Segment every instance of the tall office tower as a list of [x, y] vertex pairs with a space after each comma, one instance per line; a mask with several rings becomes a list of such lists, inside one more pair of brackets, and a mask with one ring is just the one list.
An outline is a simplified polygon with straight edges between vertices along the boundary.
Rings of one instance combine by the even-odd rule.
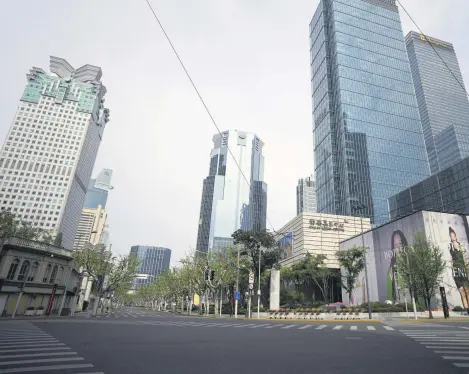
[[398, 10], [394, 0], [321, 0], [310, 24], [310, 43], [315, 150], [315, 172], [317, 188], [317, 212], [324, 213], [370, 217], [374, 225], [388, 221], [388, 207], [387, 198], [430, 175], [418, 107]]
[[155, 278], [164, 271], [169, 269], [171, 254], [171, 250], [167, 248], [150, 246], [137, 245], [131, 247], [130, 255], [134, 256], [140, 260], [139, 266], [138, 266], [136, 278], [132, 281], [131, 290], [135, 291], [142, 285], [152, 283]]
[[85, 65], [75, 70], [66, 60], [51, 56], [50, 63], [51, 75], [39, 68], [33, 67], [27, 75], [27, 84], [5, 142], [0, 153], [0, 194], [1, 208], [11, 211], [26, 221], [32, 222], [35, 227], [48, 230], [53, 235], [62, 234], [62, 246], [72, 249], [89, 181], [105, 126], [109, 119], [109, 112], [103, 105], [106, 90], [100, 80], [102, 75], [101, 68], [90, 65]]
[[410, 32], [406, 37], [406, 44], [409, 57], [413, 80], [417, 97], [430, 167], [432, 174], [451, 166], [469, 155], [469, 101], [464, 88], [464, 83], [454, 48], [452, 44], [438, 39], [429, 37], [415, 32]]
[[197, 251], [221, 250], [231, 245], [233, 241], [231, 237], [232, 233], [239, 229], [257, 231], [265, 230], [266, 226], [267, 192], [267, 184], [263, 181], [264, 167], [264, 158], [262, 154], [263, 143], [256, 135], [236, 130], [230, 130], [214, 136], [213, 141], [214, 145], [210, 157], [209, 176], [204, 180], [201, 204], [197, 243]]
[[304, 179], [299, 179], [298, 184], [296, 188], [297, 206], [297, 215], [304, 212], [316, 213], [316, 183], [312, 176]]
[[106, 229], [107, 213], [105, 209], [100, 205], [95, 209], [84, 208], [80, 218], [73, 249], [77, 249], [82, 248], [88, 243], [95, 245], [102, 243], [102, 239], [101, 238]]
[[109, 169], [103, 169], [98, 175], [95, 179], [91, 179], [89, 183], [85, 199], [84, 208], [88, 208], [95, 209], [100, 205], [105, 209], [109, 190], [114, 188], [110, 185], [113, 171]]

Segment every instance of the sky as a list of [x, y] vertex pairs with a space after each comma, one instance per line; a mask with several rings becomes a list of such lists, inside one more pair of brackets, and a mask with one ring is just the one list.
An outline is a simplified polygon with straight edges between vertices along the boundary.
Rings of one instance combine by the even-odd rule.
[[[69, 2], [58, 0], [15, 0], [4, 3], [0, 15], [0, 69], [3, 73], [0, 88], [0, 137], [3, 141], [10, 126], [26, 82], [26, 74], [33, 65], [49, 72], [49, 55], [63, 57], [75, 68], [88, 64], [100, 66], [103, 71], [102, 81], [107, 88], [106, 102], [111, 114], [96, 162], [93, 177], [103, 168], [114, 169], [112, 190], [107, 203], [109, 229], [114, 252], [127, 255], [131, 246], [139, 244], [169, 247], [172, 251], [172, 265], [195, 248], [203, 179], [207, 176], [212, 139], [216, 131], [144, 0], [85, 0]], [[150, 0], [154, 8], [221, 130], [236, 129], [256, 133], [264, 143], [265, 180], [268, 185], [268, 217], [275, 230], [296, 216], [296, 181], [313, 173], [313, 152], [308, 27], [319, 0]], [[425, 34], [454, 43], [466, 84], [469, 88], [469, 53], [466, 37], [469, 32], [469, 14], [467, 0], [400, 0]], [[404, 33], [416, 29], [401, 9]]]

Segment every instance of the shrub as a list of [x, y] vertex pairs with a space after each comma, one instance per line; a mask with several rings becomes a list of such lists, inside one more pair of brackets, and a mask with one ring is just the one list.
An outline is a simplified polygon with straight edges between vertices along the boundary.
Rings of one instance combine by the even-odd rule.
[[35, 310], [35, 307], [34, 306], [30, 306], [25, 309], [27, 310]]
[[455, 312], [461, 312], [465, 310], [460, 306], [455, 306], [452, 310]]

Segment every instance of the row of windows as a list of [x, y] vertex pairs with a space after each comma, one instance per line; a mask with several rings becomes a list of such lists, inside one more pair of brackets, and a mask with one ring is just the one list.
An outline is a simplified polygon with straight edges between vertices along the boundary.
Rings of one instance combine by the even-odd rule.
[[372, 22], [377, 24], [386, 26], [395, 30], [401, 30], [401, 26], [400, 22], [399, 17], [396, 17], [394, 13], [386, 12], [384, 15], [379, 9], [377, 13], [377, 7], [364, 9], [363, 2], [353, 4], [349, 0], [347, 4], [340, 1], [335, 0], [333, 3], [333, 7], [334, 11], [339, 11], [364, 20]]
[[[12, 280], [34, 282], [37, 278], [39, 267], [39, 262], [36, 261], [32, 263], [28, 260], [23, 260], [20, 267], [20, 261], [17, 257], [11, 264], [7, 276], [6, 280]], [[55, 283], [60, 284], [64, 273], [64, 266], [53, 265], [49, 264], [46, 267], [44, 274], [42, 278], [42, 283], [54, 284]]]

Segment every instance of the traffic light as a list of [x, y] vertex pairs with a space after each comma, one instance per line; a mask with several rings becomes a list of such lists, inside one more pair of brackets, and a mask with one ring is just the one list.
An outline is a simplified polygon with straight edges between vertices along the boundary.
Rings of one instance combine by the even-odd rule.
[[213, 281], [215, 276], [215, 272], [216, 271], [212, 270], [210, 272], [210, 280]]

